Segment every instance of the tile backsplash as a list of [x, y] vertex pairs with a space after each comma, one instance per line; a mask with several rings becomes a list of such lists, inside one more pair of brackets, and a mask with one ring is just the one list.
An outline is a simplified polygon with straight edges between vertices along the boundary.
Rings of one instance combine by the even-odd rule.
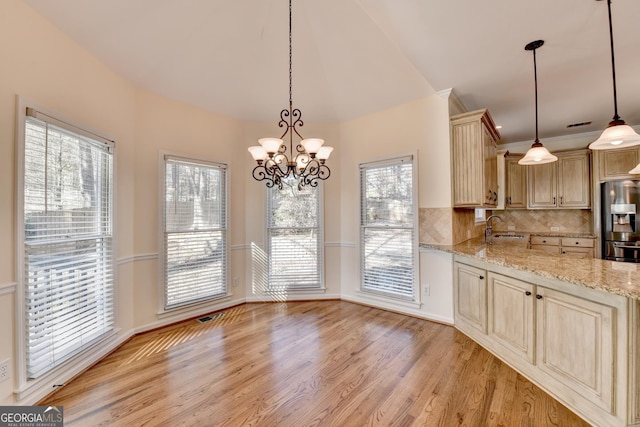
[[492, 213], [501, 217], [502, 221], [492, 221], [492, 225], [495, 231], [510, 231], [508, 226], [513, 226], [516, 231], [539, 232], [577, 233], [592, 234], [593, 230], [592, 212], [589, 210], [517, 210], [509, 210], [493, 211]]
[[[544, 233], [568, 233], [593, 234], [592, 214], [591, 210], [517, 210], [503, 210], [487, 211], [487, 215], [494, 214], [499, 216], [503, 221], [495, 220], [491, 222], [495, 231], [506, 232], [515, 230], [516, 231]], [[483, 236], [485, 223], [475, 224], [474, 209], [434, 208], [419, 208], [419, 221], [420, 243], [447, 245], [456, 244], [472, 238]]]

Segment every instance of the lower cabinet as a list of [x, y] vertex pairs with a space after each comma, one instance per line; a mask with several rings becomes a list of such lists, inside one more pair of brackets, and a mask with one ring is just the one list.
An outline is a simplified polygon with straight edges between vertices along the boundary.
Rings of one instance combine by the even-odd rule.
[[530, 363], [534, 363], [535, 347], [534, 318], [535, 286], [503, 275], [488, 273], [488, 335], [516, 356], [522, 358]]
[[537, 334], [537, 351], [536, 360], [538, 368], [558, 378], [576, 392], [609, 412], [613, 409], [615, 347], [614, 338], [614, 314], [615, 308], [542, 287], [538, 287], [536, 296], [537, 314], [536, 330]]
[[454, 263], [455, 326], [594, 425], [624, 426], [634, 424], [628, 417], [627, 405], [634, 405], [627, 398], [629, 387], [627, 366], [627, 300], [623, 297], [559, 282], [519, 271], [472, 260], [466, 265], [459, 256]]

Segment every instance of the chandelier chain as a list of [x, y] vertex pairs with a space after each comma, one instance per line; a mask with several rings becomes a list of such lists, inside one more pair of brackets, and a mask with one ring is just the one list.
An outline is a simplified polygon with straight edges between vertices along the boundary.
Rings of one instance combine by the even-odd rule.
[[292, 107], [292, 50], [292, 0], [289, 0], [289, 102], [290, 110]]

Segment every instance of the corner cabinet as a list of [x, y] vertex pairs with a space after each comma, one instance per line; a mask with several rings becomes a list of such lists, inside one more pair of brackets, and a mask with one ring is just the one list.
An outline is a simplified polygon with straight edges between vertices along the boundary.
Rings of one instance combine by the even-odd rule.
[[628, 172], [635, 167], [640, 161], [640, 148], [636, 147], [625, 148], [608, 150], [598, 150], [593, 152], [594, 158], [594, 163], [599, 165], [597, 174], [599, 181], [634, 178]]
[[499, 132], [496, 130], [494, 122], [487, 109], [483, 109], [451, 117], [452, 171], [453, 207], [496, 207], [498, 203], [497, 150], [497, 142], [500, 138]]
[[640, 371], [628, 368], [640, 362], [640, 357], [629, 356], [628, 324], [634, 313], [625, 297], [569, 284], [565, 282], [463, 256], [455, 255], [454, 260], [454, 285], [455, 327], [461, 331], [536, 384], [593, 425], [622, 426], [634, 425], [640, 418], [635, 406], [640, 406], [640, 397], [633, 378], [640, 375]]
[[557, 162], [538, 165], [531, 165], [527, 167], [528, 198], [528, 209], [552, 209], [556, 208], [573, 209], [591, 209], [590, 162], [589, 150], [575, 150], [564, 152], [554, 153], [558, 158]]

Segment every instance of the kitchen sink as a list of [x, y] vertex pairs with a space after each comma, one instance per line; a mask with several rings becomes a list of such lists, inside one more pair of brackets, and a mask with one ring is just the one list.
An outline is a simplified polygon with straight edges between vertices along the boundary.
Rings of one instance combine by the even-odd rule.
[[521, 239], [525, 238], [525, 235], [523, 234], [495, 234], [491, 237], [501, 239]]

